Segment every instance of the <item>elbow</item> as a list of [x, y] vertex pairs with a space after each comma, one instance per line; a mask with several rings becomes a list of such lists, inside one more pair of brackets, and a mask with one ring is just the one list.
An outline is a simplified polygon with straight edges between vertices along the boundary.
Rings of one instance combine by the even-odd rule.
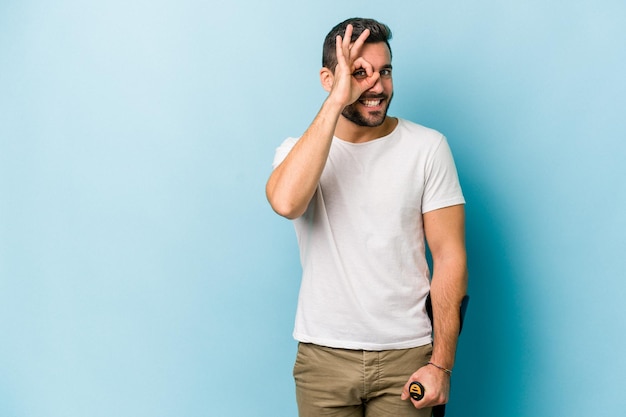
[[296, 219], [302, 215], [294, 211], [283, 211], [278, 209], [274, 209], [275, 212], [281, 216], [286, 218], [290, 220], [292, 220]]
[[288, 219], [293, 220], [299, 217], [303, 214], [303, 211], [299, 210], [291, 204], [283, 202], [282, 203], [269, 201], [273, 210], [279, 215]]
[[274, 193], [272, 193], [270, 189], [266, 189], [266, 196], [269, 203], [273, 210], [279, 215], [288, 219], [292, 220], [297, 218], [304, 214], [306, 207], [304, 209], [300, 207], [294, 202], [288, 198], [282, 198], [278, 196]]

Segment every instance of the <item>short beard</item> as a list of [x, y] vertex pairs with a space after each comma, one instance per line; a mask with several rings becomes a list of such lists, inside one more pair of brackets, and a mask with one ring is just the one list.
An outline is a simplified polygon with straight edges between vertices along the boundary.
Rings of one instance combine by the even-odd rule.
[[[387, 111], [391, 102], [393, 95], [384, 98], [387, 100], [384, 112], [377, 112], [373, 114], [375, 118], [367, 118], [361, 113], [357, 109], [354, 103], [350, 105], [346, 106], [342, 112], [342, 116], [355, 124], [359, 126], [366, 127], [377, 127], [383, 124], [386, 118]], [[381, 117], [376, 117], [379, 113], [383, 113]]]

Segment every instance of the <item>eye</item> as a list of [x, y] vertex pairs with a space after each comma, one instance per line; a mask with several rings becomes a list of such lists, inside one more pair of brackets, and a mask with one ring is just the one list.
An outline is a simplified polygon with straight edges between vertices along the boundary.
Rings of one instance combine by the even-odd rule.
[[381, 77], [386, 78], [387, 78], [391, 77], [392, 73], [392, 70], [389, 68], [388, 68], [380, 71], [380, 73]]
[[353, 77], [354, 77], [358, 79], [363, 79], [367, 77], [367, 74], [365, 70], [363, 69], [359, 69], [352, 73]]

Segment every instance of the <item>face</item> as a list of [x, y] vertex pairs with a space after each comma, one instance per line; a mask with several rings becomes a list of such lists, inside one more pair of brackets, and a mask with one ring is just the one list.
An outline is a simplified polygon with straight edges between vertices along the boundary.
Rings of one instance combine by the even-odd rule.
[[[380, 126], [385, 120], [388, 108], [393, 96], [393, 89], [391, 61], [390, 51], [384, 42], [378, 43], [367, 43], [363, 45], [361, 56], [372, 65], [374, 70], [380, 73], [380, 77], [376, 84], [371, 88], [363, 93], [359, 99], [354, 103], [348, 106], [343, 110], [342, 115], [347, 119], [359, 126], [374, 127]], [[358, 70], [353, 76], [359, 76]]]

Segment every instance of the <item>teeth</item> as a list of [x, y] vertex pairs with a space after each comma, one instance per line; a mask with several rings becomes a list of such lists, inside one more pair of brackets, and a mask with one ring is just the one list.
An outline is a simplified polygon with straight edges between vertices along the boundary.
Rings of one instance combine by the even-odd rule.
[[374, 107], [379, 105], [381, 101], [382, 100], [363, 100], [362, 103], [367, 107]]

